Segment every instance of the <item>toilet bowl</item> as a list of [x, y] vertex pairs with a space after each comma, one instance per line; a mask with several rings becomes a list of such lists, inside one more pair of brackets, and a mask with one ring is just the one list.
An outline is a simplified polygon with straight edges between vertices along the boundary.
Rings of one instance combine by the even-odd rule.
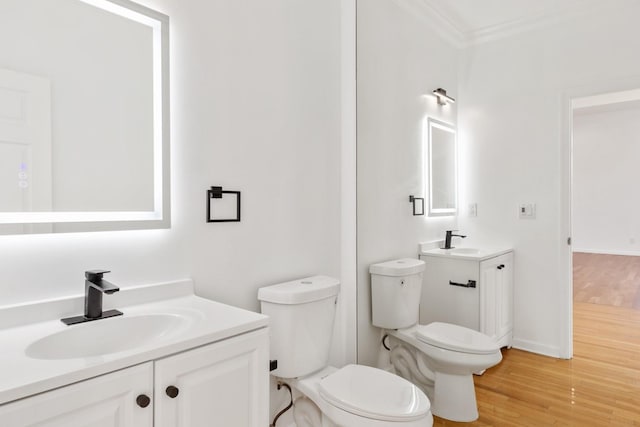
[[475, 421], [478, 417], [477, 405], [472, 373], [483, 371], [499, 363], [503, 359], [496, 341], [486, 335], [462, 326], [439, 322], [423, 325], [418, 325], [420, 296], [422, 287], [422, 276], [425, 266], [423, 261], [415, 259], [401, 259], [370, 265], [371, 276], [373, 325], [384, 329], [386, 334], [391, 337], [389, 343], [391, 364], [396, 373], [414, 383], [426, 393], [430, 400], [432, 413], [442, 418], [462, 422]]
[[[314, 403], [317, 409], [315, 414], [306, 414], [305, 420], [325, 419], [322, 426], [371, 427], [397, 426], [402, 427], [420, 427], [433, 426], [429, 400], [419, 389], [409, 382], [391, 373], [375, 368], [359, 365], [348, 365], [342, 368], [328, 367], [301, 379], [288, 380], [289, 384], [300, 392], [304, 397]], [[314, 407], [305, 407], [304, 411], [313, 412]], [[297, 424], [302, 427], [297, 419], [300, 415], [296, 416]]]
[[[422, 384], [422, 388], [430, 398], [433, 414], [446, 419], [462, 422], [475, 421], [478, 417], [477, 404], [473, 379], [473, 373], [480, 372], [499, 363], [502, 357], [497, 345], [490, 337], [473, 330], [463, 327], [445, 323], [435, 322], [427, 325], [418, 325], [403, 329], [386, 331], [390, 335], [391, 361], [396, 366], [407, 362], [406, 358], [410, 358], [414, 361], [408, 369], [406, 364], [401, 376], [410, 380], [419, 375], [430, 379], [432, 383]], [[399, 356], [406, 359], [402, 362], [398, 361]]]
[[294, 412], [297, 423], [300, 427], [326, 427], [333, 426], [356, 427], [431, 427], [433, 423], [429, 399], [419, 387], [396, 375], [376, 368], [358, 365], [348, 365], [342, 368], [335, 368], [328, 365], [329, 353], [339, 286], [339, 280], [325, 276], [315, 276], [261, 288], [258, 293], [262, 313], [270, 316], [270, 356], [277, 361], [277, 368], [271, 373], [302, 395], [294, 404]]

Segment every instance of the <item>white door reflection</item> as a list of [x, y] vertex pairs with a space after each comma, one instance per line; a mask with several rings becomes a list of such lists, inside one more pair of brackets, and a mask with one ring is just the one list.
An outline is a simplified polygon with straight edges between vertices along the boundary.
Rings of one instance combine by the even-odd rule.
[[[0, 212], [52, 211], [51, 112], [50, 83], [48, 79], [8, 70], [0, 69], [0, 196]], [[49, 232], [52, 226], [47, 224], [28, 225], [14, 224], [15, 232]]]

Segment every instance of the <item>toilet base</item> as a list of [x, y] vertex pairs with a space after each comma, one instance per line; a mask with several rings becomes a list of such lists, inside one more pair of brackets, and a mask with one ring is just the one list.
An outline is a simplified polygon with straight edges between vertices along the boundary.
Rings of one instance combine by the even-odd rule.
[[[434, 389], [431, 409], [433, 414], [439, 417], [458, 422], [470, 422], [478, 419], [478, 414], [476, 397], [473, 379], [473, 375], [456, 375], [436, 372]], [[455, 395], [455, 399], [450, 397]]]
[[389, 343], [391, 350], [390, 358], [395, 373], [412, 382], [425, 392], [431, 402], [431, 408], [432, 414], [445, 419], [460, 422], [469, 422], [478, 419], [477, 403], [473, 378], [473, 372], [481, 371], [495, 365], [501, 361], [502, 357], [498, 349], [492, 354], [469, 354], [441, 349], [419, 341], [415, 336], [415, 330], [421, 326], [419, 325], [402, 330], [388, 330], [390, 337]]
[[294, 419], [297, 427], [339, 427], [335, 423], [323, 414], [318, 406], [310, 399], [304, 396], [300, 396], [294, 403]]

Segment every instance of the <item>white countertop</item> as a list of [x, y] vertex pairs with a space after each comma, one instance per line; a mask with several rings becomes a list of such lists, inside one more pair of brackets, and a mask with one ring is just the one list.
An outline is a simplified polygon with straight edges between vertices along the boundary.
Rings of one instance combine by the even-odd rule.
[[[88, 324], [65, 326], [59, 318], [82, 314], [82, 296], [0, 308], [0, 325], [10, 325], [0, 331], [0, 404], [4, 403], [137, 364], [164, 357], [179, 352], [268, 326], [268, 316], [204, 299], [193, 294], [193, 283], [189, 280], [177, 282], [124, 289], [112, 296], [105, 296], [105, 309], [116, 308], [125, 313], [122, 317], [153, 313], [173, 314], [191, 319], [177, 334], [172, 334], [133, 349], [98, 356], [53, 360], [31, 358], [24, 353], [28, 346], [39, 339], [75, 327], [81, 327]], [[108, 322], [113, 319], [102, 319], [94, 322]], [[129, 296], [131, 305], [123, 304]], [[150, 300], [154, 302], [142, 303]]]
[[495, 257], [512, 251], [514, 249], [507, 247], [488, 247], [481, 246], [477, 247], [459, 247], [450, 249], [450, 250], [438, 248], [421, 248], [420, 252], [420, 256], [426, 256], [441, 257], [453, 259], [458, 259], [480, 261]]

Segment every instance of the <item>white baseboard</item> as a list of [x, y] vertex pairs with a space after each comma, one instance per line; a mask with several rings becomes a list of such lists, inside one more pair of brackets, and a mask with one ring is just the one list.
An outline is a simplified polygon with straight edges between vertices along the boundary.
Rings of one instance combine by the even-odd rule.
[[514, 338], [512, 346], [514, 348], [542, 355], [556, 358], [560, 358], [560, 351], [558, 347], [548, 345], [537, 342], [527, 340], [519, 339]]
[[619, 250], [601, 249], [594, 249], [576, 248], [572, 248], [572, 252], [592, 253], [595, 254], [617, 255], [634, 256], [640, 256], [640, 251]]

